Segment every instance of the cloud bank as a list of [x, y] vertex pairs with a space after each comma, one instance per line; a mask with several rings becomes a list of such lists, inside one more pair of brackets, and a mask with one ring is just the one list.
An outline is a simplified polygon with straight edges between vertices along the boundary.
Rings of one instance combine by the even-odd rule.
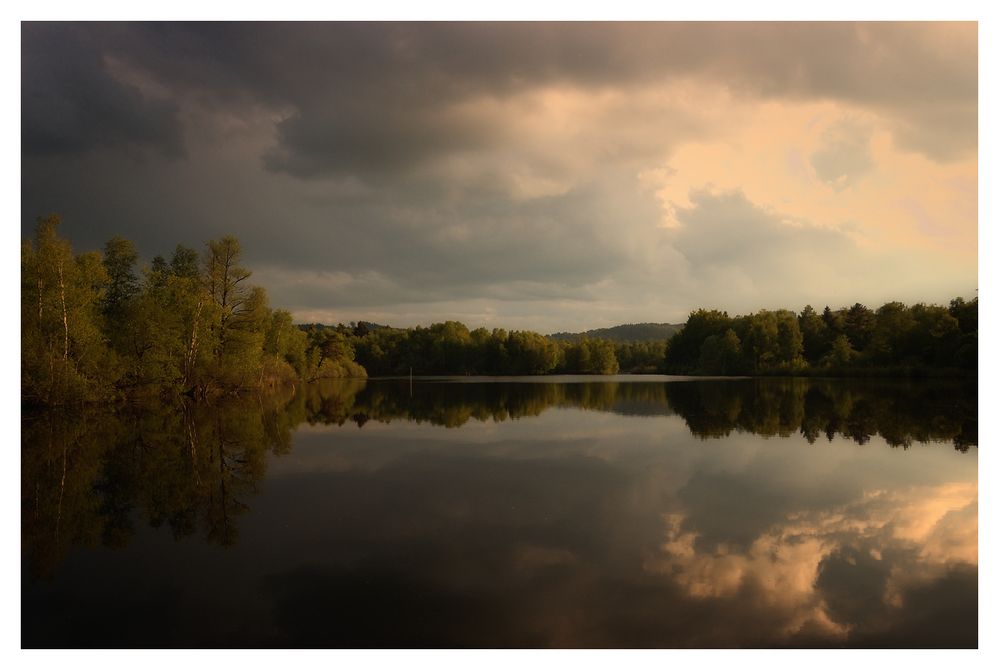
[[22, 235], [29, 235], [36, 215], [58, 210], [77, 248], [97, 248], [114, 233], [133, 238], [146, 257], [229, 233], [239, 236], [258, 282], [301, 320], [372, 320], [407, 326], [446, 318], [547, 331], [590, 328], [628, 321], [678, 321], [698, 305], [744, 312], [766, 307], [897, 299], [941, 301], [977, 287], [977, 26], [959, 23], [325, 24], [24, 24], [22, 28]]

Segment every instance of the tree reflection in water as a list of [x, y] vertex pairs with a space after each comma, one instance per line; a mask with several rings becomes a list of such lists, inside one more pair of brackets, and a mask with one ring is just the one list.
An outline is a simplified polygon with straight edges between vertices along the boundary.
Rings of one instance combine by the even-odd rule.
[[[909, 382], [784, 379], [677, 381], [598, 381], [588, 378], [567, 382], [460, 382], [418, 380], [411, 395], [408, 380], [330, 381], [271, 396], [233, 399], [213, 404], [182, 403], [22, 416], [22, 534], [26, 580], [50, 582], [74, 546], [126, 547], [143, 526], [168, 529], [173, 538], [199, 538], [202, 543], [231, 547], [240, 540], [240, 526], [266, 476], [269, 455], [290, 454], [296, 428], [311, 426], [354, 424], [365, 432], [370, 422], [385, 424], [412, 422], [454, 428], [477, 422], [501, 422], [536, 417], [556, 408], [589, 410], [629, 416], [676, 416], [700, 442], [751, 433], [768, 437], [803, 436], [808, 443], [840, 437], [865, 446], [877, 435], [893, 448], [941, 441], [964, 453], [977, 444], [977, 393], [974, 384], [951, 382]], [[887, 638], [895, 623], [891, 600], [931, 597], [941, 583], [975, 587], [977, 580], [977, 483], [948, 482], [869, 492], [833, 506], [794, 509], [785, 501], [751, 501], [758, 509], [773, 506], [774, 514], [733, 526], [739, 504], [727, 498], [760, 494], [722, 473], [707, 470], [691, 477], [665, 513], [652, 506], [640, 514], [655, 520], [657, 539], [640, 560], [644, 579], [670, 578], [670, 593], [682, 594], [692, 612], [718, 599], [742, 599], [756, 607], [770, 606], [784, 613], [779, 625], [799, 636], [795, 645], [841, 641], [911, 644], [911, 637]], [[604, 495], [619, 481], [610, 471], [578, 470], [583, 461], [536, 461], [529, 471], [511, 461], [507, 487], [521, 487], [528, 506], [546, 477], [564, 496], [578, 485], [579, 501]], [[536, 564], [546, 574], [581, 566], [578, 548], [529, 546], [514, 545], [509, 571]], [[538, 644], [649, 644], [638, 632], [645, 621], [614, 639], [538, 638]], [[496, 464], [465, 498], [448, 501], [447, 510], [459, 510], [488, 494], [496, 477], [506, 477]], [[326, 628], [290, 644], [364, 644], [365, 626], [354, 621], [355, 638], [323, 638]], [[653, 637], [664, 645], [724, 644], [690, 628], [690, 638]], [[457, 616], [464, 598], [441, 591], [442, 607]], [[863, 568], [876, 583], [858, 591], [852, 576]], [[400, 638], [394, 642], [454, 644], [454, 638]], [[339, 576], [335, 592], [358, 590], [347, 571]], [[477, 502], [492, 514], [506, 514], [492, 499]], [[270, 579], [267, 588], [280, 595], [288, 584]], [[489, 644], [489, 640], [467, 631], [469, 644]], [[719, 514], [730, 516], [722, 531], [712, 529]], [[885, 574], [881, 556], [890, 557], [897, 570]], [[467, 616], [456, 617], [452, 631], [466, 629]], [[951, 603], [953, 612], [974, 614], [962, 603]], [[485, 476], [478, 469], [448, 479]], [[370, 524], [388, 523], [370, 510]], [[878, 603], [862, 600], [876, 588]], [[395, 602], [393, 593], [379, 591], [386, 602]], [[387, 573], [384, 585], [404, 576]], [[621, 511], [636, 516], [629, 502]], [[480, 519], [486, 529], [497, 519]]]

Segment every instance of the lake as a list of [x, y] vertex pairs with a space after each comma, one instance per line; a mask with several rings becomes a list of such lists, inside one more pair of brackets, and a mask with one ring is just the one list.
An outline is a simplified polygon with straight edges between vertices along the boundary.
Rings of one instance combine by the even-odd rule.
[[151, 405], [22, 415], [22, 645], [29, 647], [973, 647], [978, 645], [978, 468], [976, 382], [794, 379], [692, 379], [618, 376], [329, 381], [276, 395], [205, 404]]

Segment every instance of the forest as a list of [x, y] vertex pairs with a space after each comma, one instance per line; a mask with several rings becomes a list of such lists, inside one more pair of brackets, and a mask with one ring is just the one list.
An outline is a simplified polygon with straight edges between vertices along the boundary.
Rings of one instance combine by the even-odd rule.
[[158, 255], [140, 272], [135, 244], [118, 236], [108, 241], [101, 252], [74, 253], [69, 242], [59, 235], [60, 218], [54, 215], [38, 219], [34, 239], [22, 241], [21, 288], [21, 384], [23, 404], [56, 405], [79, 402], [105, 402], [128, 398], [185, 394], [198, 399], [328, 377], [363, 376], [366, 372], [352, 360], [352, 351], [332, 333], [307, 333], [294, 325], [289, 311], [270, 309], [265, 289], [248, 283], [251, 272], [242, 266], [240, 241], [231, 236], [207, 242], [202, 253], [178, 244], [168, 259]]
[[701, 309], [692, 312], [683, 328], [669, 340], [662, 368], [665, 373], [722, 375], [805, 374], [848, 376], [915, 376], [927, 374], [966, 374], [977, 370], [978, 338], [978, 299], [954, 298], [948, 307], [926, 304], [906, 305], [900, 302], [889, 302], [874, 310], [858, 303], [851, 307], [832, 310], [827, 305], [821, 313], [808, 305], [798, 314], [788, 310], [763, 310], [744, 316], [729, 317], [725, 312]]
[[[651, 373], [719, 375], [873, 375], [968, 374], [977, 371], [978, 300], [953, 299], [949, 306], [889, 302], [874, 310], [860, 304], [841, 309], [763, 310], [736, 318], [716, 310], [697, 309], [670, 339], [624, 341], [560, 333], [549, 337], [532, 331], [478, 328], [471, 330], [456, 320], [404, 329], [362, 323], [296, 325], [288, 311], [269, 307], [265, 288], [250, 284], [239, 241], [231, 236], [207, 242], [201, 252], [178, 244], [169, 256], [157, 256], [140, 270], [135, 244], [116, 235], [101, 250], [77, 254], [59, 232], [59, 216], [39, 217], [33, 239], [22, 241], [21, 330], [22, 403], [47, 405], [183, 395], [204, 398], [279, 387], [326, 378], [405, 375], [509, 375]], [[670, 324], [638, 324], [621, 332], [673, 332]]]
[[338, 326], [333, 329], [344, 336], [356, 352], [356, 360], [373, 376], [414, 374], [433, 375], [533, 375], [556, 374], [613, 374], [623, 371], [655, 371], [665, 353], [665, 341], [622, 344], [603, 339], [556, 340], [532, 331], [478, 328], [471, 331], [461, 322], [449, 321], [428, 326], [405, 329], [383, 328], [368, 330], [362, 326], [353, 328]]

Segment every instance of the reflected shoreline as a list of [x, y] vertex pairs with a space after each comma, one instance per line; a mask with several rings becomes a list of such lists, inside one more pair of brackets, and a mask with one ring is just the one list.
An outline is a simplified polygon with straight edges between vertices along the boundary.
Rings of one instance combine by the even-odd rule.
[[977, 386], [899, 382], [786, 379], [742, 379], [671, 382], [606, 382], [583, 379], [561, 384], [502, 382], [456, 384], [414, 379], [411, 397], [409, 380], [330, 380], [267, 396], [230, 399], [212, 404], [184, 402], [168, 405], [132, 405], [117, 411], [40, 412], [22, 414], [22, 536], [41, 573], [57, 563], [71, 543], [121, 545], [134, 532], [131, 509], [143, 508], [151, 526], [168, 525], [176, 538], [201, 533], [210, 542], [226, 545], [238, 541], [238, 519], [267, 470], [267, 454], [281, 455], [291, 451], [294, 432], [299, 425], [331, 425], [408, 422], [458, 429], [470, 421], [498, 422], [536, 417], [552, 409], [581, 409], [635, 417], [680, 416], [694, 436], [705, 441], [743, 432], [774, 438], [801, 434], [809, 442], [842, 436], [862, 445], [879, 435], [890, 447], [908, 448], [912, 445], [945, 441], [961, 452], [977, 445]]
[[499, 421], [538, 415], [550, 408], [578, 408], [627, 415], [682, 416], [693, 434], [701, 438], [722, 437], [736, 430], [767, 436], [787, 436], [799, 432], [811, 443], [823, 435], [830, 440], [837, 434], [863, 445], [878, 434], [891, 446], [906, 448], [916, 443], [948, 441], [961, 451], [977, 444], [977, 384], [959, 381], [929, 383], [904, 380], [809, 378], [687, 377], [622, 375], [599, 378], [572, 375], [545, 384], [546, 377], [503, 378], [443, 377], [391, 378], [328, 381], [308, 386], [301, 395], [307, 407], [307, 423], [333, 423], [406, 420], [458, 428], [470, 419]]
[[[271, 459], [303, 450], [343, 464], [344, 469], [306, 470], [284, 481], [301, 490], [281, 509], [287, 523], [304, 524], [312, 514], [332, 514], [288, 537], [299, 542], [347, 533], [334, 544], [351, 556], [373, 552], [379, 563], [297, 565], [313, 545], [289, 548], [285, 575], [268, 578], [288, 627], [263, 646], [393, 646], [399, 639], [377, 637], [380, 626], [345, 621], [341, 638], [308, 622], [306, 615], [330, 616], [316, 589], [363, 604], [374, 587], [380, 611], [401, 605], [389, 584], [444, 599], [445, 622], [408, 646], [491, 644], [484, 631], [463, 631], [465, 592], [444, 576], [427, 583], [444, 551], [464, 570], [488, 564], [507, 580], [552, 578], [556, 604], [573, 593], [555, 588], [567, 574], [588, 581], [625, 616], [636, 616], [614, 596], [611, 536], [642, 528], [626, 547], [636, 598], [663, 598], [705, 612], [734, 615], [732, 608], [784, 607], [779, 630], [768, 630], [767, 644], [794, 646], [932, 645], [897, 631], [905, 611], [892, 602], [878, 603], [879, 620], [859, 609], [866, 586], [853, 584], [862, 567], [887, 595], [904, 603], [939, 589], [958, 589], [964, 601], [947, 601], [958, 629], [936, 638], [968, 647], [973, 611], [966, 603], [977, 584], [977, 482], [964, 479], [977, 460], [977, 387], [972, 384], [823, 379], [607, 380], [587, 378], [541, 383], [404, 378], [326, 381], [275, 395], [202, 403], [126, 406], [117, 410], [22, 413], [22, 604], [44, 620], [53, 615], [41, 595], [68, 587], [82, 547], [127, 550], [150, 541], [143, 528], [161, 529], [159, 536], [222, 549], [221, 557], [242, 555], [245, 530], [276, 514], [259, 497], [263, 489], [290, 485], [267, 475]], [[887, 468], [926, 461], [919, 454], [948, 454], [960, 463], [961, 478], [919, 484], [878, 474], [851, 494], [808, 477], [806, 464], [841, 459], [845, 468], [885, 460], [877, 455], [930, 443]], [[494, 448], [470, 449], [460, 428], [471, 423], [509, 423], [561, 410], [615, 414], [614, 433], [565, 440], [565, 429], [578, 421], [568, 412], [523, 428], [517, 426]], [[602, 646], [695, 646], [703, 631], [669, 623], [670, 643], [619, 630], [608, 620]], [[789, 468], [786, 493], [726, 470], [719, 458], [777, 458], [767, 468]], [[698, 464], [671, 494], [653, 477], [671, 473], [686, 461]], [[876, 449], [801, 449], [822, 439], [881, 445]], [[442, 428], [436, 438], [405, 442], [408, 423]], [[636, 435], [642, 436], [639, 467], [621, 469], [615, 459], [629, 453]], [[580, 639], [541, 636], [511, 646], [573, 646]], [[738, 435], [782, 438], [755, 456]], [[354, 430], [316, 433], [306, 440], [305, 425], [358, 427]], [[411, 566], [395, 558], [411, 551], [412, 542], [428, 563]], [[26, 638], [48, 646], [45, 628], [27, 626]], [[696, 450], [701, 441], [725, 442], [726, 450]], [[470, 577], [475, 588], [486, 588], [493, 576]], [[805, 490], [826, 496], [811, 504], [800, 497]], [[363, 430], [371, 422], [394, 426], [392, 431]], [[530, 603], [537, 585], [529, 582], [521, 598]], [[203, 646], [226, 645], [222, 638], [206, 637]], [[885, 569], [905, 565], [905, 580]], [[860, 478], [861, 471], [845, 470], [845, 482]], [[645, 631], [656, 627], [643, 619], [632, 624]], [[497, 592], [480, 603], [490, 612]], [[235, 646], [254, 646], [252, 639], [239, 638]]]

